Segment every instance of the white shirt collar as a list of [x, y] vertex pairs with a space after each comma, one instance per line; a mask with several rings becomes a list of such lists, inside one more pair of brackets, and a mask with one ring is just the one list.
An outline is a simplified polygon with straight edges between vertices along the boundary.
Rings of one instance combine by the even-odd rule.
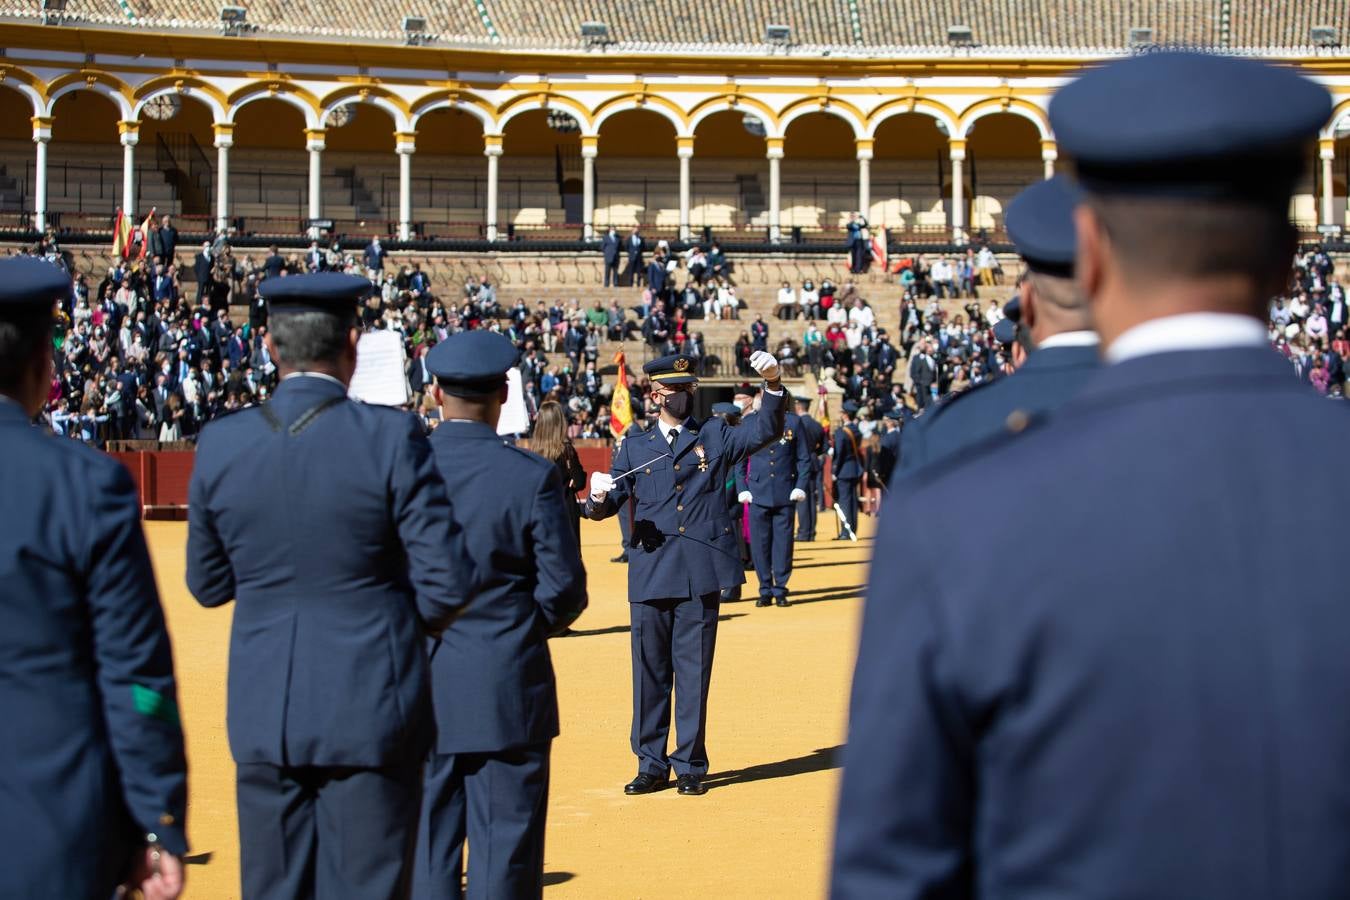
[[285, 381], [296, 378], [303, 377], [307, 377], [323, 379], [327, 380], [341, 387], [346, 391], [348, 386], [342, 384], [340, 380], [330, 375], [323, 373], [307, 371], [297, 371], [286, 375], [280, 380]]
[[1269, 346], [1266, 325], [1254, 317], [1229, 313], [1191, 313], [1164, 317], [1147, 321], [1131, 328], [1116, 338], [1105, 350], [1104, 357], [1109, 365], [1137, 357], [1168, 352]]
[[1099, 337], [1094, 331], [1086, 330], [1079, 330], [1056, 334], [1049, 337], [1037, 345], [1037, 349], [1047, 349], [1057, 347], [1077, 347], [1096, 346], [1099, 342]]
[[670, 438], [670, 434], [672, 430], [680, 431], [684, 428], [683, 424], [671, 425], [667, 423], [662, 419], [658, 419], [658, 427], [663, 438], [669, 443]]

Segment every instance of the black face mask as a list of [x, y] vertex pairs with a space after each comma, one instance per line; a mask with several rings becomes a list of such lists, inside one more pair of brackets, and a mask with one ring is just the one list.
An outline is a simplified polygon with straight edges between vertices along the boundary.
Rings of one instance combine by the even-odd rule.
[[683, 420], [688, 417], [692, 408], [693, 396], [690, 392], [681, 391], [667, 396], [664, 401], [664, 407], [670, 414], [678, 419]]

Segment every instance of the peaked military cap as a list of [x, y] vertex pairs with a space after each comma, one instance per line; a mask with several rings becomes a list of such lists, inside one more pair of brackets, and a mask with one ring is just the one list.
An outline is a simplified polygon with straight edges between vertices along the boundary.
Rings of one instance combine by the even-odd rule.
[[1304, 146], [1330, 118], [1332, 105], [1328, 90], [1287, 68], [1253, 60], [1188, 52], [1166, 52], [1137, 56], [1098, 67], [1059, 90], [1050, 103], [1049, 114], [1059, 149], [1074, 160], [1079, 183], [1090, 193], [1205, 198], [1285, 205], [1304, 164]]
[[1002, 308], [1004, 318], [1000, 319], [993, 327], [993, 334], [996, 341], [1003, 344], [1010, 344], [1015, 340], [1021, 315], [1020, 302], [1020, 295], [1014, 295]]
[[355, 315], [359, 303], [372, 293], [373, 287], [369, 280], [361, 276], [332, 272], [322, 272], [293, 276], [264, 279], [259, 285], [259, 291], [268, 302], [272, 313], [324, 312], [334, 315]]
[[515, 345], [503, 335], [487, 330], [472, 330], [452, 334], [432, 348], [425, 357], [426, 370], [436, 378], [442, 389], [453, 396], [475, 397], [494, 393], [506, 384], [506, 372], [517, 363], [517, 351]]
[[847, 400], [843, 402], [842, 407], [843, 411], [851, 415], [857, 413], [860, 407], [857, 403], [851, 400]]
[[1032, 271], [1060, 277], [1072, 277], [1076, 252], [1076, 232], [1072, 213], [1078, 201], [1078, 191], [1065, 175], [1057, 175], [1051, 179], [1037, 182], [1021, 192], [1009, 203], [1005, 216], [1005, 227], [1018, 252]]
[[742, 410], [737, 404], [729, 402], [719, 402], [712, 405], [712, 411], [715, 415], [730, 416], [738, 416], [742, 415]]
[[743, 396], [752, 397], [758, 394], [759, 388], [744, 381], [733, 389], [733, 396]]
[[644, 364], [643, 369], [653, 382], [666, 385], [693, 383], [698, 380], [695, 370], [695, 358], [681, 354], [674, 354], [661, 357]]
[[27, 256], [17, 256], [0, 260], [0, 317], [21, 315], [28, 316], [46, 309], [50, 313], [56, 302], [68, 298], [72, 289], [71, 277], [65, 270], [45, 260]]

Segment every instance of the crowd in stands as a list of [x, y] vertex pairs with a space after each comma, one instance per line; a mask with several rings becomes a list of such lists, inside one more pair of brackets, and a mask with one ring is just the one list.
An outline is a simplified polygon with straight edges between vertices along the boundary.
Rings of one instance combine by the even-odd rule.
[[[985, 300], [979, 288], [1001, 284], [1002, 274], [988, 249], [970, 250], [960, 259], [912, 257], [895, 267], [900, 296], [898, 334], [879, 327], [872, 305], [852, 279], [837, 287], [827, 278], [779, 288], [770, 323], [759, 313], [731, 348], [708, 348], [702, 332], [691, 326], [714, 308], [732, 268], [718, 249], [716, 264], [701, 263], [679, 293], [654, 274], [671, 267], [665, 247], [657, 246], [637, 304], [567, 301], [503, 302], [487, 277], [469, 279], [452, 297], [434, 287], [418, 264], [393, 265], [377, 238], [359, 252], [314, 242], [307, 252], [283, 255], [276, 246], [261, 254], [235, 252], [226, 235], [198, 248], [193, 266], [197, 282], [185, 289], [174, 261], [177, 235], [168, 219], [153, 232], [144, 257], [119, 263], [101, 274], [72, 272], [74, 290], [56, 328], [57, 365], [47, 414], [55, 432], [102, 446], [111, 440], [191, 440], [212, 417], [267, 399], [278, 377], [265, 342], [268, 312], [258, 288], [266, 279], [330, 269], [367, 275], [375, 287], [362, 312], [362, 328], [400, 333], [407, 353], [410, 403], [433, 428], [437, 418], [421, 358], [432, 345], [457, 330], [482, 327], [502, 332], [520, 347], [522, 385], [531, 422], [544, 402], [556, 401], [566, 413], [568, 438], [609, 438], [611, 361], [600, 356], [602, 342], [641, 338], [658, 354], [681, 352], [698, 358], [700, 373], [752, 377], [747, 360], [756, 349], [775, 353], [789, 378], [810, 371], [822, 385], [857, 403], [865, 437], [891, 408], [922, 410], [940, 398], [1012, 372], [1011, 352], [992, 336], [1010, 286]], [[1270, 337], [1301, 379], [1322, 394], [1342, 398], [1350, 365], [1350, 304], [1328, 253], [1317, 247], [1298, 254], [1288, 290], [1270, 304]], [[27, 251], [69, 268], [69, 259], [51, 233]], [[631, 359], [634, 409], [642, 409], [649, 386]], [[230, 308], [248, 307], [246, 320], [232, 321]], [[965, 300], [960, 312], [941, 300]], [[741, 315], [733, 296], [729, 315]]]

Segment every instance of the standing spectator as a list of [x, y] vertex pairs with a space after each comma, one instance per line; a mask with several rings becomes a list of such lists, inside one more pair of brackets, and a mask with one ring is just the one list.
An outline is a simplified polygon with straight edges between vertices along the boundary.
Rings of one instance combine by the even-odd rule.
[[579, 546], [581, 509], [576, 494], [586, 486], [586, 475], [574, 446], [567, 436], [567, 421], [562, 406], [554, 401], [541, 402], [530, 440], [530, 449], [555, 465], [564, 489], [563, 502]]
[[383, 276], [384, 264], [387, 253], [381, 243], [380, 239], [378, 235], [372, 237], [371, 241], [363, 251], [363, 256], [368, 278], [373, 282], [378, 282]]
[[767, 346], [769, 331], [767, 324], [763, 320], [762, 314], [756, 314], [755, 320], [752, 324], [750, 329], [752, 350], [759, 351], [767, 351]]
[[197, 285], [196, 302], [197, 306], [205, 305], [206, 299], [210, 294], [211, 289], [212, 257], [211, 245], [209, 241], [203, 243], [200, 250], [194, 259], [194, 277]]
[[610, 225], [607, 230], [601, 246], [603, 261], [603, 287], [619, 287], [619, 262], [621, 243], [615, 227]]
[[158, 258], [166, 265], [174, 263], [178, 238], [178, 232], [172, 224], [172, 217], [167, 214], [162, 217], [159, 229], [151, 228], [149, 253], [152, 258]]
[[623, 286], [638, 286], [638, 279], [646, 273], [642, 272], [644, 243], [639, 226], [634, 226], [625, 242], [626, 266], [623, 276]]

